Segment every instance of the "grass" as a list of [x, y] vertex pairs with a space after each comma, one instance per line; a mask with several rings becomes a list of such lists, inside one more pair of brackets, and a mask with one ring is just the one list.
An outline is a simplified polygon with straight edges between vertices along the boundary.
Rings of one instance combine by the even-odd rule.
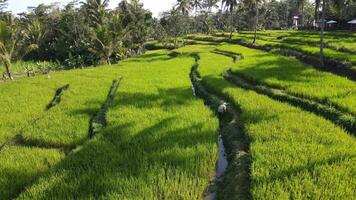
[[14, 146], [16, 147], [5, 147], [1, 150], [0, 155], [0, 199], [10, 199], [14, 197], [18, 194], [23, 191], [25, 186], [30, 184], [37, 179], [35, 178], [42, 175], [51, 167], [60, 161], [64, 158], [64, 153], [55, 149], [45, 149], [26, 147]]
[[356, 115], [356, 86], [355, 82], [347, 79], [330, 73], [324, 72], [314, 69], [307, 65], [295, 59], [288, 57], [280, 56], [270, 53], [248, 48], [238, 45], [223, 45], [217, 48], [217, 49], [243, 55], [244, 59], [239, 60], [236, 64], [230, 63], [225, 63], [225, 68], [231, 67], [234, 73], [241, 75], [244, 77], [256, 82], [264, 83], [271, 86], [285, 89], [288, 93], [303, 97], [312, 99], [329, 104]]
[[295, 59], [276, 55], [257, 50], [250, 49], [245, 47], [233, 45], [226, 45], [219, 48], [220, 49], [242, 54], [245, 58], [236, 63], [232, 68], [234, 73], [240, 74], [252, 80], [285, 89], [289, 93], [317, 100], [331, 104], [353, 113], [356, 115], [356, 83], [346, 78], [340, 77], [326, 72], [322, 72], [312, 68], [302, 63]]
[[59, 81], [70, 85], [67, 91], [62, 95], [60, 104], [47, 111], [41, 118], [21, 131], [22, 139], [24, 143], [51, 147], [67, 147], [72, 148], [82, 143], [87, 139], [89, 130], [89, 123], [91, 119], [100, 108], [102, 104], [105, 100], [111, 86], [112, 82], [115, 78], [115, 72], [110, 73], [105, 71], [105, 69], [101, 70], [101, 73], [96, 73], [99, 69], [88, 69], [90, 70], [83, 71], [77, 70], [70, 73], [59, 74], [53, 74], [51, 78], [55, 81]]
[[[116, 73], [112, 70], [98, 69], [93, 68], [85, 71], [78, 70], [53, 73], [50, 79], [45, 76], [39, 76], [34, 78], [17, 80], [14, 82], [6, 82], [0, 85], [4, 105], [0, 108], [3, 114], [1, 119], [0, 134], [1, 144], [8, 143], [0, 152], [0, 162], [5, 164], [0, 168], [0, 173], [3, 178], [0, 182], [0, 190], [5, 192], [1, 194], [0, 199], [8, 199], [13, 197], [22, 190], [27, 185], [33, 182], [37, 176], [41, 175], [49, 168], [48, 163], [53, 165], [60, 161], [64, 156], [64, 152], [59, 149], [45, 149], [48, 148], [73, 148], [77, 145], [82, 143], [88, 138], [89, 123], [90, 119], [99, 109], [103, 100], [104, 100], [114, 78]], [[71, 85], [66, 92], [62, 95], [60, 103], [46, 112], [46, 107], [53, 97], [57, 88], [67, 84]], [[22, 138], [18, 141], [18, 134]], [[47, 147], [43, 149], [36, 147]], [[14, 170], [20, 171], [16, 174]], [[31, 162], [26, 161], [30, 158]], [[15, 142], [15, 146], [11, 145]], [[9, 96], [10, 93], [14, 95]]]
[[[264, 31], [259, 33], [259, 38], [262, 39], [272, 41], [278, 41], [282, 42], [302, 44], [302, 43], [314, 46], [320, 46], [320, 32], [316, 31], [306, 31], [308, 32], [302, 31]], [[356, 34], [351, 32], [325, 32], [325, 44], [328, 48], [339, 51], [350, 53], [356, 53], [356, 40], [355, 38]]]
[[[41, 142], [65, 145], [73, 143], [77, 139], [67, 136], [68, 127], [74, 128], [79, 134], [88, 131], [88, 126], [87, 114], [92, 114], [105, 99], [112, 82], [112, 76], [120, 75], [124, 77], [120, 85], [115, 98], [106, 115], [107, 125], [104, 129], [64, 158], [56, 159], [48, 172], [42, 174], [43, 169], [39, 166], [34, 167], [25, 180], [20, 181], [17, 191], [28, 185], [25, 191], [19, 195], [19, 199], [92, 199], [96, 198], [111, 199], [163, 199], [200, 199], [208, 186], [214, 171], [217, 153], [216, 140], [217, 121], [210, 110], [204, 106], [203, 102], [193, 97], [189, 77], [189, 71], [194, 59], [190, 57], [179, 57], [175, 58], [168, 56], [166, 51], [153, 51], [141, 57], [127, 60], [116, 66], [66, 72], [62, 79], [71, 85], [68, 90], [64, 92], [61, 103], [49, 110], [43, 118], [34, 125], [26, 129], [24, 136], [39, 137]], [[9, 164], [2, 172], [9, 173], [8, 177], [15, 177], [7, 170], [15, 168], [15, 163], [11, 162], [8, 157], [3, 157]], [[17, 169], [26, 172], [31, 165], [29, 164]], [[54, 73], [53, 80], [62, 77], [61, 73]], [[36, 151], [29, 150], [29, 155], [35, 155]], [[45, 130], [48, 134], [42, 134], [39, 130]], [[51, 156], [55, 157], [56, 153], [50, 152]], [[51, 157], [43, 155], [48, 161]], [[10, 178], [3, 184], [9, 184]], [[54, 131], [60, 131], [62, 135], [58, 134]], [[77, 110], [76, 115], [70, 115]], [[17, 157], [15, 152], [13, 160]], [[9, 196], [1, 196], [5, 199]], [[75, 125], [70, 122], [74, 120]], [[38, 77], [31, 81], [36, 81]]]
[[[271, 99], [263, 95], [236, 87], [225, 80], [219, 75], [224, 69], [225, 63], [231, 63], [231, 59], [208, 52], [202, 47], [200, 55], [201, 59], [199, 69], [203, 78], [203, 82], [210, 91], [232, 100], [235, 105], [239, 106], [242, 112], [241, 119], [243, 129], [250, 140], [250, 149], [252, 158], [251, 173], [251, 193], [253, 199], [348, 199], [356, 196], [353, 189], [356, 184], [352, 177], [356, 169], [354, 164], [356, 160], [355, 139], [340, 128], [322, 118], [289, 105]], [[221, 199], [235, 199], [237, 195], [232, 191], [225, 191], [220, 194]], [[234, 177], [235, 172], [231, 172], [227, 177]]]
[[[301, 52], [305, 54], [314, 56], [319, 58], [320, 48], [318, 42], [318, 36], [314, 33], [307, 34], [304, 32], [300, 32], [299, 35], [294, 38], [294, 40], [288, 40], [289, 36], [285, 37], [285, 39], [279, 40], [274, 37], [264, 35], [263, 33], [258, 36], [257, 43], [258, 45], [275, 47], [278, 48], [283, 47], [281, 48], [293, 49]], [[345, 62], [349, 63], [354, 66], [356, 66], [356, 57], [353, 47], [356, 47], [356, 41], [352, 38], [355, 37], [351, 35], [348, 37], [333, 36], [327, 33], [325, 37], [326, 43], [324, 51], [325, 57], [329, 59], [333, 59], [337, 60], [341, 62]], [[253, 41], [253, 33], [245, 33], [243, 34], [235, 34], [233, 38], [234, 39], [249, 41]], [[342, 44], [348, 43], [352, 50], [346, 51], [339, 50], [345, 48], [338, 43], [335, 44], [335, 40], [344, 41]], [[333, 41], [327, 38], [333, 38]], [[313, 38], [313, 42], [309, 41]], [[336, 46], [339, 48], [332, 48]], [[347, 37], [349, 39], [343, 39]]]
[[[227, 68], [232, 68], [234, 73], [257, 82], [306, 98], [337, 106], [346, 111], [356, 113], [355, 83], [345, 78], [316, 70], [293, 59], [235, 45], [198, 42], [197, 45], [182, 47], [173, 52], [165, 50], [149, 51], [144, 55], [123, 61], [116, 65], [51, 73], [51, 77], [41, 76], [0, 83], [1, 114], [0, 119], [0, 145], [12, 138], [0, 151], [0, 199], [202, 199], [211, 183], [217, 158], [216, 140], [219, 123], [213, 112], [219, 98], [215, 99], [211, 111], [202, 101], [193, 96], [189, 74], [194, 63], [192, 56], [199, 54], [199, 69], [203, 86], [211, 93], [230, 102], [240, 112], [239, 123], [227, 123], [223, 133], [230, 163], [223, 184], [218, 184], [217, 199], [240, 199], [244, 197], [254, 199], [353, 199], [356, 195], [355, 191], [356, 151], [355, 138], [330, 121], [291, 105], [274, 100], [264, 95], [237, 87], [223, 78], [220, 74]], [[51, 109], [45, 110], [58, 89], [66, 84], [70, 85]], [[94, 135], [89, 135], [92, 120], [105, 126], [96, 130]], [[112, 94], [113, 80], [123, 76], [116, 92]], [[250, 173], [241, 173], [246, 166], [250, 168]]]

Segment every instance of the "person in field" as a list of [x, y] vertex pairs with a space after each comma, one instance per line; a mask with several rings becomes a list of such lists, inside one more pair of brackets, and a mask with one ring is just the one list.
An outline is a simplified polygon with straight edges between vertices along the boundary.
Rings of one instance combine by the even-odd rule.
[[224, 114], [227, 112], [227, 108], [228, 104], [225, 102], [219, 106], [218, 109], [218, 114], [220, 125], [221, 127], [221, 123], [223, 119]]

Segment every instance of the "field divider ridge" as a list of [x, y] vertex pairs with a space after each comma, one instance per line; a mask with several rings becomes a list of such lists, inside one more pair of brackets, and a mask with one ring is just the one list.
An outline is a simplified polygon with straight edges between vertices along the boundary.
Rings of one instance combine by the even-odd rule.
[[198, 64], [199, 58], [198, 56], [194, 58], [196, 61], [191, 70], [190, 77], [195, 95], [203, 100], [206, 106], [210, 108], [217, 117], [218, 115], [217, 110], [218, 106], [225, 102], [228, 103], [227, 113], [219, 117], [219, 134], [222, 138], [226, 151], [226, 158], [228, 162], [226, 170], [221, 177], [215, 177], [215, 183], [217, 188], [211, 190], [207, 189], [206, 199], [218, 197], [234, 190], [241, 199], [251, 199], [250, 189], [250, 174], [251, 156], [249, 152], [249, 141], [247, 137], [244, 133], [242, 125], [240, 123], [239, 117], [240, 109], [233, 104], [224, 97], [214, 94], [206, 89], [203, 83], [200, 75], [198, 71], [199, 63]]
[[106, 99], [99, 110], [90, 121], [88, 137], [91, 138], [103, 129], [106, 125], [107, 124], [106, 113], [110, 106], [113, 100], [114, 100], [115, 94], [118, 88], [121, 81], [122, 81], [123, 77], [120, 76], [115, 80], [113, 82]]
[[66, 90], [68, 90], [68, 89], [70, 85], [68, 84], [65, 85], [57, 89], [53, 98], [50, 102], [46, 107], [46, 110], [50, 110], [53, 107], [59, 104], [61, 100], [61, 96], [63, 95]]
[[351, 80], [356, 81], [356, 70], [353, 69], [351, 64], [347, 62], [342, 62], [338, 60], [327, 58], [324, 61], [324, 67], [320, 67], [320, 59], [315, 56], [307, 54], [305, 52], [279, 45], [257, 45], [242, 39], [230, 39], [224, 38], [224, 39], [204, 38], [199, 38], [191, 36], [190, 35], [189, 39], [201, 41], [206, 41], [225, 42], [231, 44], [237, 44], [249, 48], [259, 50], [266, 52], [284, 56], [292, 56], [301, 62], [309, 65], [312, 67], [321, 71], [329, 72], [339, 76], [345, 77]]
[[223, 73], [223, 77], [227, 80], [235, 85], [245, 89], [252, 90], [260, 94], [262, 94], [279, 101], [288, 103], [291, 105], [310, 112], [322, 117], [345, 129], [353, 135], [356, 135], [356, 118], [353, 114], [341, 111], [334, 107], [317, 102], [310, 99], [307, 99], [292, 95], [286, 92], [282, 89], [272, 88], [266, 85], [262, 84], [254, 83], [235, 73], [232, 73], [231, 69], [226, 69]]
[[212, 50], [211, 53], [212, 53], [225, 56], [230, 57], [231, 57], [234, 63], [235, 63], [239, 60], [244, 59], [244, 56], [241, 54], [229, 51], [226, 51], [222, 50], [215, 48], [217, 49]]

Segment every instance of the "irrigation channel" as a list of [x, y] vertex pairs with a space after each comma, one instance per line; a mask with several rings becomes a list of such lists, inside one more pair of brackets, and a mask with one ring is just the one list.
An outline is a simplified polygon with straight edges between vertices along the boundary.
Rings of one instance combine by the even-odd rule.
[[[195, 63], [192, 67], [190, 77], [192, 84], [193, 95], [199, 97], [204, 101], [205, 105], [209, 107], [219, 119], [219, 127], [217, 140], [218, 148], [218, 159], [216, 163], [216, 167], [215, 176], [212, 184], [208, 187], [204, 197], [205, 200], [213, 200], [215, 199], [228, 188], [231, 183], [224, 179], [225, 176], [231, 176], [231, 174], [235, 175], [233, 180], [228, 180], [238, 184], [236, 190], [245, 199], [249, 199], [249, 193], [247, 193], [249, 186], [249, 175], [250, 161], [249, 146], [245, 136], [239, 124], [239, 109], [235, 108], [232, 104], [223, 97], [214, 94], [210, 91], [207, 90], [202, 82], [201, 77], [198, 71], [199, 61], [199, 56], [195, 54]], [[218, 111], [218, 107], [223, 103], [228, 103], [227, 112], [219, 116]], [[236, 175], [236, 174], [244, 174], [241, 176]]]

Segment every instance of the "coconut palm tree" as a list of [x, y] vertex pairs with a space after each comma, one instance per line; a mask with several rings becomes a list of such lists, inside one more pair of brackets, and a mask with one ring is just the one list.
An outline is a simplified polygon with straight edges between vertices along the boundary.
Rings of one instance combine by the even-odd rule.
[[98, 24], [95, 28], [91, 27], [90, 35], [92, 44], [90, 50], [95, 54], [100, 56], [106, 63], [106, 64], [111, 65], [111, 60], [110, 60], [114, 53], [118, 52], [123, 46], [123, 41], [129, 32], [128, 28], [122, 28], [122, 18], [119, 14], [113, 13], [112, 15], [104, 19], [102, 24]]
[[222, 0], [222, 4], [225, 8], [228, 12], [229, 10], [230, 16], [230, 34], [229, 38], [231, 39], [232, 38], [233, 30], [233, 13], [234, 9], [238, 4], [238, 0]]
[[5, 7], [6, 9], [7, 4], [7, 0], [0, 0], [0, 13]]
[[259, 10], [258, 6], [259, 6], [258, 2], [259, 4], [258, 0], [254, 0], [254, 2], [256, 10], [255, 22], [254, 29], [254, 37], [253, 44], [256, 44], [257, 34], [257, 28], [259, 21]]
[[191, 3], [191, 8], [195, 9], [194, 10], [194, 19], [195, 17], [194, 22], [195, 20], [194, 24], [196, 32], [197, 30], [197, 15], [198, 9], [201, 9], [202, 7], [202, 0], [192, 0]]
[[191, 0], [178, 0], [176, 6], [175, 6], [177, 10], [181, 12], [184, 15], [188, 15], [192, 8], [192, 5]]
[[192, 0], [191, 3], [191, 8], [193, 8], [195, 13], [195, 17], [197, 14], [198, 9], [201, 9], [203, 4], [202, 5], [202, 0]]
[[14, 78], [11, 71], [11, 62], [13, 53], [15, 49], [16, 39], [14, 36], [16, 31], [13, 27], [9, 27], [4, 21], [0, 21], [0, 58], [5, 67], [7, 76], [12, 80], [14, 80]]
[[259, 20], [259, 8], [260, 4], [261, 4], [265, 1], [263, 0], [254, 0], [250, 3], [254, 4], [255, 10], [256, 8], [255, 13], [255, 17], [254, 32], [254, 37], [253, 44], [256, 44], [257, 36], [257, 31]]
[[203, 0], [203, 4], [204, 8], [207, 8], [209, 12], [210, 14], [213, 8], [217, 8], [218, 7], [217, 5], [220, 0]]
[[87, 17], [88, 22], [92, 25], [98, 25], [103, 23], [103, 19], [108, 12], [107, 11], [109, 0], [86, 0], [88, 1], [81, 3], [84, 5], [82, 6], [88, 16]]
[[10, 16], [6, 22], [0, 20], [0, 61], [4, 64], [8, 78], [13, 81], [14, 79], [11, 69], [11, 63], [14, 57], [20, 58], [38, 47], [38, 45], [33, 43], [24, 43], [24, 31], [21, 31], [17, 22], [16, 24]]
[[320, 61], [321, 67], [324, 67], [324, 36], [325, 20], [325, 12], [326, 4], [326, 0], [318, 0], [322, 5], [322, 11], [320, 23], [321, 27], [320, 32]]

